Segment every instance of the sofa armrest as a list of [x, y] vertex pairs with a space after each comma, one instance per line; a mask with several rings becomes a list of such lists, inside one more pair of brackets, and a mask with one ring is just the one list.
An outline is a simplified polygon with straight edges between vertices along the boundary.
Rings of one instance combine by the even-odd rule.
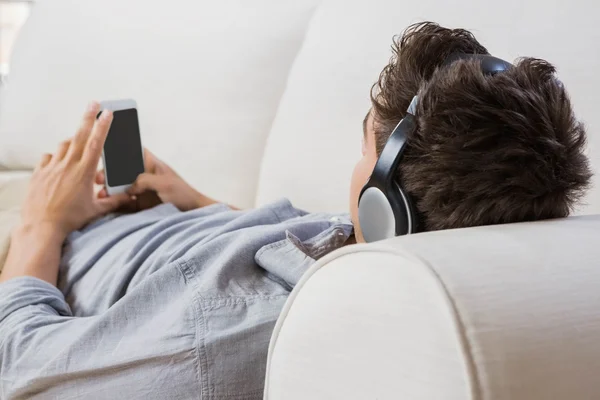
[[264, 399], [409, 399], [492, 399], [600, 398], [600, 381], [596, 378], [600, 367], [600, 263], [600, 215], [559, 220], [436, 232], [409, 236], [369, 245], [349, 246], [321, 260], [307, 272], [290, 297], [278, 321], [271, 341]]

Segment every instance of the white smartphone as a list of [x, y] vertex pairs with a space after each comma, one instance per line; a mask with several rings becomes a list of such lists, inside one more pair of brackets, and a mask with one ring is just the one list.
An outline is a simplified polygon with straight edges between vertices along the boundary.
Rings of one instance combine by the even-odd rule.
[[143, 150], [138, 119], [137, 105], [134, 100], [101, 101], [101, 110], [109, 110], [113, 112], [113, 121], [104, 145], [103, 154], [103, 161], [105, 173], [105, 187], [108, 195], [126, 192], [144, 170]]

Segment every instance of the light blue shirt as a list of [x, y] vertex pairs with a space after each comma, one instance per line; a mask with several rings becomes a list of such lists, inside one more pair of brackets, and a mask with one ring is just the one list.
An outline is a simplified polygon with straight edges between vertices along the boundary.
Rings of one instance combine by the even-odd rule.
[[182, 213], [168, 204], [135, 214], [106, 217], [71, 235], [65, 244], [60, 269], [58, 288], [36, 278], [24, 277], [10, 280], [0, 285], [0, 398], [5, 399], [160, 399], [245, 400], [262, 398], [268, 345], [274, 324], [291, 290], [309, 266], [318, 258], [343, 245], [352, 233], [352, 226], [347, 216], [305, 213], [296, 209], [285, 199], [250, 211], [234, 211], [222, 204]]

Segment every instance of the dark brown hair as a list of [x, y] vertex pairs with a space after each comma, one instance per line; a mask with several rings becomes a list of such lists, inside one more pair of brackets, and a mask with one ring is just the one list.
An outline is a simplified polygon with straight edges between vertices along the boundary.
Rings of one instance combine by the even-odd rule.
[[487, 50], [467, 30], [443, 28], [434, 23], [427, 22], [410, 26], [401, 37], [394, 39], [392, 58], [381, 74], [371, 93], [377, 153], [381, 152], [393, 128], [405, 114], [411, 100], [419, 92], [419, 101], [416, 113], [418, 129], [407, 140], [407, 146], [396, 177], [411, 197], [420, 217], [421, 230], [434, 230], [565, 217], [584, 193], [590, 181], [591, 173], [584, 151], [586, 138], [584, 126], [575, 119], [569, 98], [563, 86], [555, 76], [555, 68], [543, 59], [523, 58], [510, 70], [492, 76], [484, 75], [478, 62], [473, 60], [458, 61], [445, 68], [439, 68], [453, 52], [488, 54]]

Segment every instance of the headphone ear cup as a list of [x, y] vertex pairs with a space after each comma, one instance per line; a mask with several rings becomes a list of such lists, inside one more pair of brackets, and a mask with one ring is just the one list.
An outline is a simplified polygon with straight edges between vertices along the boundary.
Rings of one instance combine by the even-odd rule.
[[393, 208], [385, 194], [381, 190], [376, 187], [368, 187], [362, 193], [359, 200], [358, 214], [360, 227], [363, 237], [366, 242], [372, 242], [387, 239], [396, 236], [396, 218]]
[[417, 127], [416, 119], [410, 112], [417, 105], [418, 97], [414, 96], [409, 112], [399, 123], [392, 132], [378, 158], [370, 178], [359, 196], [359, 211], [358, 209], [360, 227], [364, 238], [367, 242], [381, 240], [413, 232], [413, 224], [412, 211], [409, 200], [399, 185], [394, 182], [394, 174], [401, 159], [406, 142], [407, 135], [411, 134]]

